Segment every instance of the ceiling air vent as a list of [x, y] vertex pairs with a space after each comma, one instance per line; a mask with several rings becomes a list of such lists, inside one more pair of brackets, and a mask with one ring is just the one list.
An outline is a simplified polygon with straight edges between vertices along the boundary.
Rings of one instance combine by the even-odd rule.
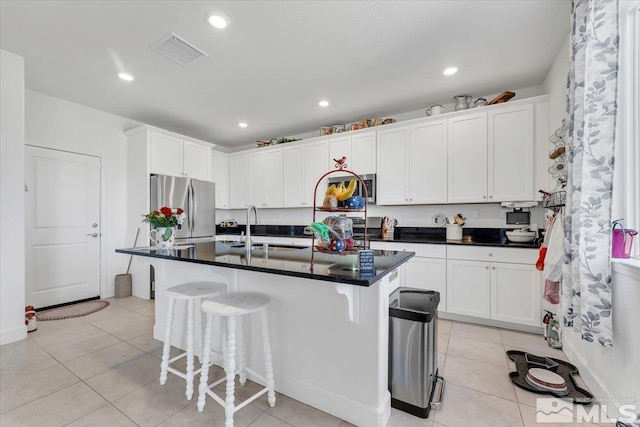
[[173, 61], [183, 66], [196, 59], [202, 56], [207, 56], [207, 54], [186, 41], [174, 33], [172, 33], [150, 46], [150, 48]]

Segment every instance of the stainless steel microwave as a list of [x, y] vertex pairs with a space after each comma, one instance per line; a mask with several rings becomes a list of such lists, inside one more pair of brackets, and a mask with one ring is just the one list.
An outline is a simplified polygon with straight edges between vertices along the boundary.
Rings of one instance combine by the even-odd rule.
[[[371, 205], [376, 203], [376, 174], [366, 174], [364, 175], [360, 175], [360, 177], [366, 187], [367, 191], [367, 203]], [[337, 184], [341, 182], [351, 181], [351, 176], [340, 176], [338, 177], [329, 177], [328, 181], [329, 185], [332, 184]], [[353, 195], [364, 196], [362, 189], [362, 183], [358, 180], [356, 190]]]

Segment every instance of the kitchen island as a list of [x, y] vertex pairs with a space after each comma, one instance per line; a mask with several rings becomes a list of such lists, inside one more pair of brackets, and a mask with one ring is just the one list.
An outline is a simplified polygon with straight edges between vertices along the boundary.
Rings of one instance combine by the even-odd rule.
[[[207, 280], [227, 283], [231, 291], [251, 291], [264, 293], [272, 297], [268, 310], [276, 391], [359, 426], [385, 426], [390, 414], [390, 395], [387, 389], [388, 355], [388, 315], [389, 295], [399, 284], [398, 267], [410, 259], [414, 253], [394, 251], [374, 251], [374, 273], [366, 275], [357, 270], [357, 255], [337, 255], [314, 252], [310, 249], [271, 245], [267, 247], [258, 245], [247, 254], [245, 248], [232, 242], [206, 242], [183, 245], [171, 250], [157, 250], [153, 248], [117, 249], [119, 253], [135, 255], [137, 261], [151, 264], [155, 268], [156, 314], [154, 337], [163, 341], [167, 305], [164, 290], [179, 283]], [[253, 319], [246, 327], [248, 366], [263, 374], [263, 364], [260, 329]], [[185, 349], [183, 326], [187, 311], [178, 303], [175, 314], [172, 345]]]

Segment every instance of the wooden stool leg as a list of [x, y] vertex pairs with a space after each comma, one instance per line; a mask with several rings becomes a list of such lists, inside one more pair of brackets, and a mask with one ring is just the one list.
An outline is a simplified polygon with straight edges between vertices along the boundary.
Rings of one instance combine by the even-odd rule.
[[226, 386], [225, 412], [226, 416], [225, 427], [233, 427], [233, 418], [235, 407], [234, 403], [235, 379], [235, 357], [236, 335], [236, 318], [230, 315], [227, 319], [227, 340], [228, 342], [225, 360]]
[[196, 298], [195, 301], [194, 313], [196, 341], [196, 349], [199, 363], [202, 364], [203, 347], [202, 338], [202, 317], [201, 302], [201, 298]]
[[244, 324], [243, 317], [239, 316], [237, 320], [237, 330], [238, 328], [237, 337], [238, 356], [239, 364], [239, 382], [243, 387], [246, 383], [246, 361], [244, 339]]
[[167, 369], [169, 365], [170, 353], [171, 342], [172, 326], [173, 317], [175, 305], [175, 299], [168, 297], [168, 303], [169, 307], [168, 308], [166, 324], [165, 329], [165, 336], [163, 348], [163, 352], [161, 365], [161, 369], [160, 384], [163, 385], [166, 383], [167, 377]]
[[185, 394], [188, 400], [191, 400], [194, 390], [193, 391], [194, 369], [194, 338], [193, 334], [194, 332], [194, 300], [190, 298], [187, 302], [187, 307], [188, 311], [187, 316], [187, 347], [186, 351], [187, 355], [186, 386], [186, 390]]
[[266, 309], [265, 309], [260, 312], [262, 327], [263, 342], [265, 365], [265, 375], [267, 383], [268, 393], [267, 391], [269, 405], [274, 408], [276, 400], [274, 389], [274, 376], [273, 371], [271, 349], [269, 336], [268, 319]]
[[[202, 412], [205, 406], [208, 387], [209, 364], [210, 358], [210, 352], [205, 350], [203, 357], [200, 383], [199, 386], [199, 393], [197, 406], [199, 412]], [[204, 348], [206, 349], [210, 348], [212, 331], [213, 318], [213, 314], [207, 313], [207, 319], [204, 338]]]

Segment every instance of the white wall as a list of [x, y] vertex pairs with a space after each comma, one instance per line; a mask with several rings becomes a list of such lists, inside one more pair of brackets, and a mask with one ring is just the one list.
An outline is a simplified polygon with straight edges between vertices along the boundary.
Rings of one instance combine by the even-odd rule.
[[0, 217], [4, 220], [0, 221], [0, 345], [20, 340], [26, 338], [27, 332], [24, 322], [25, 290], [25, 261], [24, 234], [25, 230], [24, 211], [24, 69], [24, 58], [0, 49]]
[[[624, 404], [636, 404], [636, 413], [640, 412], [640, 341], [638, 331], [640, 323], [640, 269], [618, 261], [613, 266], [612, 300], [613, 340], [614, 348], [604, 348], [598, 342], [590, 343], [581, 339], [580, 333], [570, 330], [564, 329], [564, 350], [572, 363], [576, 364], [585, 382], [596, 397], [602, 399], [610, 399], [606, 405], [610, 417], [618, 417], [616, 406]], [[635, 402], [627, 401], [622, 399], [635, 399]]]
[[567, 35], [565, 42], [559, 51], [554, 62], [543, 83], [544, 92], [549, 94], [549, 128], [552, 132], [561, 126], [561, 120], [567, 117], [566, 108], [566, 89], [569, 58], [569, 35]]
[[101, 171], [102, 245], [101, 249], [103, 262], [101, 268], [102, 288], [101, 297], [108, 297], [114, 295], [114, 276], [126, 272], [128, 257], [114, 252], [116, 248], [133, 246], [134, 235], [126, 235], [127, 208], [126, 203], [126, 139], [124, 131], [140, 124], [138, 122], [37, 92], [26, 90], [26, 143], [43, 147], [97, 156], [101, 158]]

